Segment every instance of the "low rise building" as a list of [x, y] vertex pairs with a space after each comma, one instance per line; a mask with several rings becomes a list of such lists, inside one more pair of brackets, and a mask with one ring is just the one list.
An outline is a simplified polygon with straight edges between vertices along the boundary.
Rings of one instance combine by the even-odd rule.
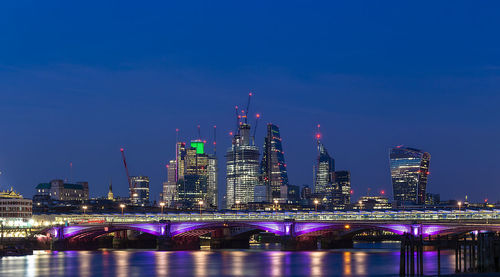
[[47, 183], [40, 183], [36, 188], [36, 197], [45, 196], [49, 196], [52, 200], [69, 201], [84, 201], [89, 199], [89, 191], [88, 182], [66, 183], [63, 180], [57, 179]]
[[16, 192], [11, 188], [11, 190], [5, 191], [0, 191], [0, 218], [11, 218], [26, 219], [31, 218], [32, 214], [32, 199], [24, 199], [20, 194]]

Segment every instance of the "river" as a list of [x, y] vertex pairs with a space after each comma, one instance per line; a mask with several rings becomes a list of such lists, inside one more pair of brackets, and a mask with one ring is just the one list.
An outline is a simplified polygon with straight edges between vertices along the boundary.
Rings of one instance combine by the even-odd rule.
[[[355, 243], [355, 249], [347, 249], [287, 252], [279, 251], [279, 245], [256, 245], [246, 250], [214, 250], [204, 249], [197, 251], [168, 251], [134, 250], [65, 251], [35, 251], [33, 255], [16, 257], [3, 257], [0, 261], [0, 276], [4, 277], [37, 276], [76, 276], [80, 277], [89, 276], [110, 276], [131, 277], [172, 276], [176, 277], [193, 276], [354, 276], [398, 276], [399, 264], [399, 243], [383, 242], [385, 243]], [[446, 250], [441, 252], [441, 270], [444, 275], [453, 273], [455, 260], [453, 251]], [[437, 258], [435, 252], [425, 252], [424, 257], [425, 266], [424, 273], [428, 275], [435, 275], [437, 271]]]

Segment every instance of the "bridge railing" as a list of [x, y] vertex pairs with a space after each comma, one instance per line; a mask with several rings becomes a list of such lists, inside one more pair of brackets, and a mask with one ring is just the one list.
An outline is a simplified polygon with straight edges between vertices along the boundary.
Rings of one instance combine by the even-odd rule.
[[[163, 220], [176, 221], [239, 221], [280, 221], [288, 219], [293, 219], [297, 221], [435, 221], [500, 220], [500, 210], [436, 210], [416, 210], [414, 211], [338, 211], [330, 212], [326, 211], [316, 212], [219, 212], [188, 213], [186, 212], [174, 213], [156, 214], [152, 213], [142, 214], [133, 214], [129, 213], [121, 214], [89, 214], [83, 215], [67, 214], [55, 215], [50, 221], [58, 223], [85, 224], [108, 222], [147, 222]], [[35, 221], [39, 220], [35, 217]]]

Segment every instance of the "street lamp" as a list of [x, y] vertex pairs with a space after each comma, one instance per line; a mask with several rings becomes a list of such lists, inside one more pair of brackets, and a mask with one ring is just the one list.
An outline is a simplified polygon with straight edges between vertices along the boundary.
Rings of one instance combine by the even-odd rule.
[[199, 204], [200, 212], [200, 217], [202, 214], [202, 207], [204, 203], [201, 199], [198, 203]]
[[235, 202], [236, 206], [236, 210], [239, 210], [239, 206], [241, 202], [239, 201], [241, 200], [236, 200]]
[[358, 201], [359, 207], [360, 212], [362, 209], [362, 201], [360, 200]]
[[122, 216], [124, 216], [124, 211], [125, 205], [124, 204], [120, 204], [120, 205]]
[[165, 203], [164, 202], [160, 202], [161, 209], [161, 213], [163, 216], [163, 209], [165, 205]]
[[275, 200], [273, 201], [275, 206], [275, 210], [278, 210], [278, 200], [277, 199], [273, 199]]
[[457, 201], [459, 202], [457, 203], [459, 208], [459, 216], [458, 214], [460, 220], [461, 214], [461, 208], [462, 202], [461, 201]]
[[315, 207], [315, 212], [317, 212], [317, 207], [319, 203], [319, 200], [315, 199], [314, 201]]
[[84, 216], [85, 216], [87, 208], [89, 208], [85, 205], [83, 206], [82, 207]]

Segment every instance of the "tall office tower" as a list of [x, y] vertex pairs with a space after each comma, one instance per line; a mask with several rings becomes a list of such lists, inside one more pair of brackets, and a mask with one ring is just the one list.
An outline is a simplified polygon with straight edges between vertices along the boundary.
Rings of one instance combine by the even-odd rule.
[[132, 203], [137, 204], [145, 204], [149, 203], [149, 177], [145, 176], [132, 176], [131, 175], [130, 180], [132, 186], [130, 192], [130, 199]]
[[217, 209], [218, 205], [218, 167], [217, 160], [215, 155], [209, 155], [208, 160], [208, 183], [207, 194], [206, 198], [207, 206], [212, 208]]
[[267, 201], [271, 203], [274, 199], [281, 198], [280, 190], [282, 186], [288, 186], [288, 178], [285, 160], [281, 142], [282, 140], [280, 136], [279, 127], [273, 124], [267, 124], [267, 134], [264, 143], [263, 155], [260, 167], [261, 181], [267, 188]]
[[167, 181], [163, 183], [163, 202], [164, 200], [166, 206], [169, 207], [173, 207], [175, 202], [176, 202], [178, 197], [177, 192], [176, 173], [177, 175], [176, 164], [176, 160], [171, 160], [167, 166]]
[[259, 148], [252, 143], [251, 145], [250, 129], [250, 125], [238, 121], [238, 130], [234, 136], [232, 142], [232, 146], [226, 151], [226, 166], [227, 170], [226, 183], [226, 207], [230, 209], [238, 200], [240, 204], [246, 204], [254, 201], [254, 191], [255, 187], [259, 182]]
[[343, 171], [335, 171], [335, 175], [333, 188], [332, 193], [332, 202], [333, 208], [337, 208], [344, 209], [350, 202], [351, 190], [350, 175], [350, 171], [341, 170]]
[[318, 152], [319, 152], [314, 191], [315, 194], [323, 194], [328, 193], [331, 188], [334, 181], [334, 170], [335, 172], [334, 160], [335, 159], [331, 158], [323, 144], [318, 140]]
[[394, 201], [397, 201], [398, 205], [411, 204], [416, 204], [420, 205], [425, 203], [426, 187], [429, 172], [430, 154], [417, 149], [398, 146], [390, 150], [390, 165], [393, 188]]
[[209, 155], [204, 152], [204, 142], [200, 140], [192, 140], [189, 147], [184, 147], [185, 155], [178, 163], [179, 168], [184, 168], [184, 175], [179, 169], [177, 176], [178, 176], [177, 187], [178, 201], [184, 208], [191, 208], [198, 207], [200, 201], [203, 201], [204, 205], [208, 206], [207, 199], [209, 175]]

